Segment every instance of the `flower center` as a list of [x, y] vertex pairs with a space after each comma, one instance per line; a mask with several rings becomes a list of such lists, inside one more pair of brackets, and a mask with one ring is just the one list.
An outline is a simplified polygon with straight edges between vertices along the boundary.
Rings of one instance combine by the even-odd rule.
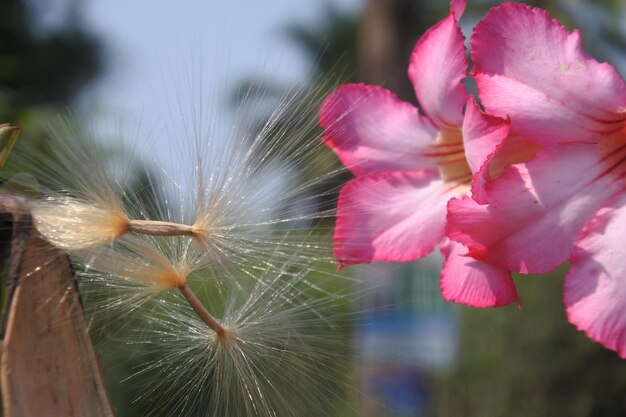
[[607, 170], [603, 174], [608, 174], [615, 175], [620, 179], [626, 179], [626, 125], [621, 130], [603, 140], [601, 140], [599, 144], [603, 162]]
[[432, 152], [428, 155], [433, 158], [439, 170], [441, 178], [447, 183], [458, 185], [462, 184], [466, 185], [470, 183], [472, 178], [472, 174], [466, 159], [461, 130], [456, 129], [454, 130], [444, 130], [439, 133], [436, 140], [436, 144], [432, 148]]

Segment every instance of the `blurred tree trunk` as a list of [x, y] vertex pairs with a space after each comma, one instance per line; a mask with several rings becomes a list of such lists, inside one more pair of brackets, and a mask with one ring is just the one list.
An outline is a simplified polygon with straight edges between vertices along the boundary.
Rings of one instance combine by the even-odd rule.
[[415, 103], [415, 97], [412, 86], [407, 75], [407, 71], [410, 55], [418, 35], [417, 31], [419, 27], [419, 2], [406, 0], [368, 0], [361, 22], [359, 37], [359, 78], [365, 82], [371, 84], [383, 85], [395, 93], [402, 99]]

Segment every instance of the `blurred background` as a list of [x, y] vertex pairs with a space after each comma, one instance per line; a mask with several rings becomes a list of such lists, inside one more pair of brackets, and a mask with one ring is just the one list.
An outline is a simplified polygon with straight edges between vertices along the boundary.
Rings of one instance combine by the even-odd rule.
[[[232, 122], [235, 110], [242, 108], [242, 91], [260, 91], [253, 99], [265, 102], [252, 117], [267, 118], [273, 104], [294, 88], [317, 84], [321, 88], [353, 81], [384, 85], [407, 101], [416, 102], [406, 72], [410, 52], [421, 33], [448, 14], [448, 2], [432, 0], [280, 0], [219, 2], [192, 0], [173, 2], [102, 0], [2, 0], [0, 10], [0, 121], [17, 124], [24, 130], [16, 151], [43, 146], [45, 135], [43, 120], [68, 107], [100, 124], [99, 115], [118, 114], [139, 121], [144, 128], [127, 134], [147, 135], [142, 141], [158, 153], [169, 136], [160, 134], [164, 102], [153, 99], [166, 91], [178, 100], [176, 92], [181, 86], [194, 90], [200, 78], [220, 116]], [[355, 365], [345, 378], [356, 388], [337, 392], [342, 401], [333, 415], [378, 417], [441, 416], [626, 416], [626, 364], [611, 352], [593, 343], [566, 322], [561, 293], [566, 265], [549, 275], [516, 277], [523, 306], [479, 310], [446, 304], [440, 297], [438, 283], [440, 259], [435, 256], [418, 262], [348, 268], [366, 290], [353, 307], [359, 313], [355, 325], [345, 328], [354, 342]], [[527, 3], [547, 9], [569, 27], [581, 29], [587, 50], [599, 60], [611, 62], [626, 76], [626, 2], [619, 0], [546, 0]], [[119, 416], [145, 415], [133, 400], [142, 381], [120, 382], [133, 371], [132, 354], [104, 349], [100, 354]], [[496, 1], [471, 0], [461, 23], [468, 38], [473, 26]], [[151, 169], [138, 163], [138, 171]], [[338, 184], [319, 184], [330, 189]], [[329, 164], [339, 166], [333, 158]]]

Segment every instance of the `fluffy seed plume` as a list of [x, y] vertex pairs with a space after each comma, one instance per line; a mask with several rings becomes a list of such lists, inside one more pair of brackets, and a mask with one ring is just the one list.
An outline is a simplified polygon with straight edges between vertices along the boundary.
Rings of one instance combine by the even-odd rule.
[[279, 104], [268, 121], [260, 127], [247, 109], [245, 118], [237, 119], [233, 128], [220, 130], [198, 118], [191, 128], [169, 128], [175, 145], [169, 154], [176, 158], [175, 172], [168, 172], [156, 157], [152, 165], [144, 164], [146, 159], [128, 155], [127, 151], [107, 152], [94, 129], [68, 117], [53, 127], [45, 159], [32, 158], [28, 163], [31, 173], [41, 182], [43, 196], [32, 200], [34, 218], [39, 231], [51, 243], [71, 253], [105, 246], [126, 235], [143, 234], [158, 236], [191, 236], [203, 249], [212, 264], [222, 266], [224, 275], [230, 275], [230, 270], [262, 265], [265, 269], [270, 258], [280, 263], [299, 255], [305, 265], [311, 257], [327, 258], [327, 235], [311, 228], [312, 223], [333, 215], [332, 205], [328, 204], [328, 195], [335, 191], [332, 180], [340, 173], [327, 160], [333, 158], [315, 138], [318, 134], [316, 106], [321, 93], [317, 91], [295, 94]]
[[151, 167], [124, 152], [107, 153], [90, 129], [70, 117], [52, 131], [50, 150], [43, 159], [32, 157], [30, 173], [42, 183], [42, 194], [31, 198], [36, 227], [48, 241], [72, 255], [77, 264], [81, 290], [95, 327], [99, 317], [116, 316], [120, 332], [133, 328], [141, 336], [141, 345], [159, 352], [137, 374], [156, 372], [158, 378], [144, 394], [158, 393], [164, 414], [222, 416], [304, 416], [312, 410], [320, 411], [333, 393], [330, 387], [336, 382], [328, 368], [339, 352], [333, 336], [333, 304], [338, 298], [325, 288], [321, 275], [314, 272], [322, 261], [331, 260], [329, 234], [315, 224], [334, 213], [328, 195], [335, 191], [330, 185], [337, 174], [320, 155], [325, 152], [317, 137], [317, 98], [324, 93], [315, 91], [313, 95], [297, 94], [278, 105], [270, 119], [259, 127], [249, 112], [224, 131], [208, 125], [194, 112], [192, 127], [167, 129], [172, 145], [186, 147], [187, 151], [173, 149], [170, 154], [180, 156], [169, 171], [155, 158]]
[[104, 205], [90, 204], [72, 197], [48, 197], [33, 202], [32, 211], [37, 229], [50, 243], [62, 249], [69, 251], [81, 250], [106, 245], [121, 237], [129, 231], [129, 219], [116, 201], [104, 202]]
[[272, 272], [272, 276], [264, 275], [248, 291], [231, 291], [218, 304], [220, 309], [216, 313], [225, 329], [223, 335], [212, 332], [187, 309], [173, 300], [163, 305], [160, 314], [150, 315], [150, 324], [135, 333], [136, 342], [144, 347], [143, 351], [151, 358], [155, 351], [159, 351], [158, 360], [151, 360], [130, 379], [149, 381], [135, 402], [139, 408], [149, 407], [153, 415], [170, 415], [284, 417], [328, 415], [345, 390], [344, 382], [339, 378], [340, 364], [345, 363], [348, 349], [345, 324], [340, 313], [343, 302], [340, 295], [319, 297], [308, 294], [305, 282], [312, 270], [305, 270], [296, 276]]

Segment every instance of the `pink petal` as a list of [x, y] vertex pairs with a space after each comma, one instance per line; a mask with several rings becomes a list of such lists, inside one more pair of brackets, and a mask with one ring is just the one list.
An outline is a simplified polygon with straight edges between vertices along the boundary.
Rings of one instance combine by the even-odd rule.
[[487, 185], [486, 194], [489, 205], [480, 205], [472, 199], [452, 200], [448, 205], [447, 233], [450, 238], [466, 245], [471, 256], [514, 271], [525, 273], [545, 273], [567, 260], [582, 228], [600, 207], [613, 195], [623, 189], [624, 185], [617, 175], [607, 175], [606, 159], [601, 159], [595, 144], [572, 144], [542, 151], [529, 163], [509, 166], [501, 176]]
[[620, 129], [626, 120], [626, 84], [611, 65], [595, 61], [582, 50], [579, 31], [571, 33], [543, 10], [516, 3], [508, 3], [491, 10], [476, 28], [471, 40], [472, 60], [476, 63], [473, 72], [478, 84], [480, 100], [488, 112], [504, 117], [511, 116], [511, 131], [542, 144], [578, 141], [594, 142], [600, 134], [610, 133]]
[[399, 171], [417, 171], [427, 168], [433, 167], [433, 161], [421, 155], [429, 145], [434, 143], [438, 133], [437, 129], [425, 118], [419, 115], [418, 111], [412, 104], [399, 100], [394, 94], [383, 88], [361, 84], [346, 84], [325, 99], [319, 114], [321, 126], [325, 128], [323, 141], [336, 152], [344, 165], [352, 170], [356, 176], [372, 172]]
[[451, 13], [457, 21], [458, 22], [461, 18], [466, 6], [466, 0], [451, 0], [450, 3], [450, 7]]
[[565, 283], [565, 301], [569, 321], [590, 338], [617, 352], [621, 358], [626, 359], [626, 251], [624, 241], [624, 232], [626, 228], [626, 193], [622, 193], [621, 197], [612, 207], [600, 211], [583, 233], [582, 238], [573, 252], [571, 264]]
[[[465, 39], [454, 15], [449, 16], [428, 30], [419, 40], [411, 56], [408, 74], [413, 84], [418, 100], [423, 111], [441, 130], [450, 129], [458, 129], [463, 121], [462, 108], [466, 101], [467, 93], [465, 88], [461, 81], [467, 76], [468, 62], [464, 43]], [[452, 2], [453, 12], [458, 13], [461, 9], [462, 3]]]
[[467, 250], [463, 245], [446, 239], [441, 248], [441, 252], [445, 257], [440, 284], [443, 297], [447, 300], [479, 308], [504, 306], [513, 302], [519, 302], [519, 298], [510, 272], [466, 256]]
[[490, 180], [488, 165], [493, 158], [497, 151], [502, 145], [508, 134], [510, 121], [491, 116], [481, 111], [470, 95], [466, 106], [466, 110], [463, 122], [462, 131], [466, 159], [473, 174], [472, 189], [473, 198], [480, 203], [484, 203], [484, 187], [486, 182]]
[[340, 193], [334, 237], [334, 253], [342, 266], [359, 263], [366, 263], [376, 260], [404, 262], [422, 257], [431, 252], [444, 236], [444, 230], [446, 203], [451, 196], [458, 195], [461, 187], [451, 188], [438, 178], [436, 173], [424, 171], [416, 173], [374, 173], [359, 177], [347, 183]]

